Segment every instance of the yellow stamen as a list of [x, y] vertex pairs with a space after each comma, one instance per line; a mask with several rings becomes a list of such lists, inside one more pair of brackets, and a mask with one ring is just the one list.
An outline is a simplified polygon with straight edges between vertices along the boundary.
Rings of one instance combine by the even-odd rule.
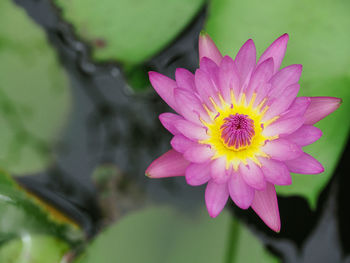
[[211, 102], [214, 108], [217, 112], [220, 112], [221, 108], [217, 107], [219, 106], [217, 105], [212, 97], [209, 98], [209, 99]]
[[278, 116], [277, 116], [273, 117], [273, 118], [269, 120], [264, 122], [264, 126], [266, 127], [273, 123], [274, 122], [280, 117]]
[[241, 104], [245, 105], [246, 103], [246, 97], [245, 93], [243, 93], [240, 99], [240, 104]]
[[[246, 96], [244, 92], [237, 102], [232, 89], [230, 95], [231, 103], [226, 102], [220, 93], [218, 95], [220, 102], [220, 106], [215, 102], [213, 98], [209, 98], [213, 106], [214, 110], [210, 110], [205, 104], [203, 106], [213, 122], [208, 123], [205, 121], [201, 120], [206, 127], [209, 138], [205, 140], [200, 141], [200, 143], [210, 145], [215, 153], [212, 159], [216, 159], [222, 157], [226, 157], [226, 169], [228, 169], [232, 166], [236, 172], [241, 162], [246, 165], [248, 160], [251, 160], [259, 166], [262, 166], [258, 158], [259, 157], [265, 157], [269, 158], [269, 156], [261, 150], [261, 148], [267, 140], [274, 140], [278, 138], [278, 136], [263, 136], [263, 129], [279, 118], [277, 117], [273, 118], [265, 122], [261, 121], [268, 108], [266, 105], [261, 112], [261, 110], [267, 99], [265, 98], [258, 106], [254, 107], [254, 103], [258, 94], [253, 94], [251, 99], [248, 103], [246, 100]], [[225, 118], [237, 114], [247, 115], [254, 123], [254, 134], [249, 145], [243, 146], [237, 149], [226, 145], [222, 138], [222, 125], [226, 122]]]
[[235, 98], [233, 90], [232, 89], [230, 93], [231, 97], [231, 100], [232, 104], [236, 104], [236, 98]]
[[226, 105], [226, 103], [221, 94], [219, 92], [218, 95], [220, 102], [222, 106]]
[[253, 93], [252, 97], [249, 103], [248, 107], [252, 107], [256, 98], [257, 94], [255, 93]]
[[267, 98], [264, 98], [261, 103], [257, 106], [257, 109], [259, 112], [267, 100]]
[[209, 111], [208, 107], [204, 104], [202, 105], [208, 114], [211, 119], [214, 119], [215, 118], [215, 114], [210, 110]]
[[261, 114], [264, 115], [269, 108], [269, 106], [266, 106], [262, 109]]

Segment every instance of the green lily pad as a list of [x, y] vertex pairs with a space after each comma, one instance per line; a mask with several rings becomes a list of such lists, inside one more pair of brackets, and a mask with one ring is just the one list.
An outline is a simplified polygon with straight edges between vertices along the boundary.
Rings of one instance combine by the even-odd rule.
[[[87, 248], [85, 254], [76, 262], [83, 263], [93, 263], [98, 262], [103, 258], [104, 263], [121, 262], [127, 263], [131, 262], [158, 263], [198, 262], [202, 263], [223, 262], [256, 262], [249, 259], [259, 258], [259, 262], [276, 262], [272, 256], [264, 250], [262, 244], [241, 225], [238, 222], [236, 228], [240, 233], [233, 244], [229, 244], [230, 236], [238, 234], [230, 231], [232, 216], [225, 210], [220, 216], [214, 220], [210, 218], [204, 209], [191, 217], [181, 212], [169, 207], [151, 207], [137, 212], [132, 213], [126, 216], [120, 221], [111, 226], [101, 233]], [[236, 253], [229, 258], [227, 251], [232, 249]], [[243, 249], [247, 244], [254, 253]]]
[[250, 38], [254, 39], [257, 49], [260, 54], [271, 42], [284, 33], [289, 33], [290, 39], [285, 59], [282, 66], [293, 64], [303, 64], [303, 73], [301, 81], [301, 96], [333, 96], [342, 98], [344, 102], [340, 108], [330, 116], [319, 122], [318, 126], [322, 129], [324, 136], [319, 141], [304, 149], [322, 162], [325, 168], [325, 173], [318, 175], [294, 175], [293, 180], [293, 185], [289, 186], [278, 187], [278, 193], [285, 195], [300, 195], [306, 198], [312, 207], [315, 207], [319, 194], [327, 183], [333, 173], [346, 142], [350, 127], [347, 116], [350, 111], [349, 101], [350, 97], [349, 79], [350, 75], [350, 35], [341, 32], [347, 32], [350, 25], [350, 18], [348, 14], [350, 10], [350, 2], [339, 0], [303, 1], [299, 0], [277, 1], [269, 0], [265, 1], [253, 0], [246, 1], [228, 0], [212, 0], [209, 12], [210, 16], [207, 22], [206, 29], [216, 43], [223, 54], [234, 55], [245, 41]]
[[59, 132], [64, 124], [70, 105], [71, 96], [66, 75], [59, 64], [56, 55], [49, 45], [44, 31], [40, 28], [26, 15], [25, 11], [9, 0], [0, 1], [0, 59], [0, 167], [17, 174], [32, 173], [42, 170], [50, 161], [50, 149], [57, 140]]
[[133, 65], [138, 64], [150, 58], [160, 51], [167, 45], [171, 43], [175, 38], [189, 23], [198, 12], [204, 3], [204, 0], [172, 0], [168, 1], [156, 0], [101, 0], [97, 3], [93, 0], [54, 0], [61, 9], [64, 19], [73, 25], [78, 36], [89, 43], [92, 47], [92, 57], [98, 61], [115, 60], [125, 65]]
[[32, 263], [56, 263], [65, 262], [62, 259], [64, 255], [68, 250], [69, 248], [68, 244], [56, 238], [48, 236], [44, 236], [40, 235], [36, 236], [32, 236], [26, 233], [27, 234], [23, 234], [21, 238], [13, 240], [6, 244], [0, 247], [0, 262]]
[[2, 171], [0, 171], [0, 212], [1, 216], [0, 225], [0, 243], [3, 242], [8, 241], [21, 236], [25, 233], [32, 234], [42, 234], [54, 236], [63, 240], [65, 240], [73, 244], [80, 241], [83, 237], [83, 234], [81, 230], [77, 225], [62, 214], [43, 202], [39, 198], [29, 194], [16, 183], [9, 175]]
[[347, 142], [350, 126], [350, 122], [341, 120], [347, 120], [350, 110], [350, 104], [347, 102], [350, 101], [350, 77], [343, 77], [341, 78], [330, 78], [324, 81], [316, 79], [303, 82], [305, 89], [301, 91], [301, 95], [306, 96], [311, 96], [315, 94], [323, 96], [333, 96], [342, 98], [345, 101], [338, 110], [315, 125], [323, 131], [323, 136], [316, 142], [304, 148], [305, 151], [318, 159], [323, 165], [326, 171], [318, 175], [309, 175], [293, 174], [293, 184], [289, 186], [278, 186], [278, 193], [288, 195], [298, 194], [307, 197], [312, 207], [315, 208], [318, 196], [329, 180], [337, 165], [337, 161], [341, 156], [342, 150]]
[[265, 249], [265, 248], [253, 234], [252, 232], [241, 224], [237, 223], [235, 218], [232, 219], [233, 228], [231, 225], [231, 240], [234, 242], [231, 242], [232, 246], [231, 250], [229, 254], [231, 260], [227, 260], [226, 262], [236, 263], [247, 262], [275, 263], [281, 262], [280, 260]]

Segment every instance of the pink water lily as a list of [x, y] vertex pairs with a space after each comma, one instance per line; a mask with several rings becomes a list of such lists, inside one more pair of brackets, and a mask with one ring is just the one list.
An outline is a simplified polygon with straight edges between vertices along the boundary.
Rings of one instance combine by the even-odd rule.
[[171, 141], [172, 149], [155, 160], [146, 170], [146, 175], [153, 178], [184, 176], [189, 185], [195, 186], [207, 183], [205, 197], [207, 209], [211, 217], [216, 217], [222, 210], [230, 196], [237, 206], [243, 209], [251, 207], [264, 222], [273, 230], [279, 232], [281, 226], [276, 193], [274, 185], [288, 185], [292, 182], [290, 172], [304, 174], [317, 174], [323, 172], [324, 168], [317, 160], [303, 151], [302, 147], [315, 142], [322, 136], [321, 130], [312, 126], [339, 107], [341, 99], [332, 97], [296, 97], [300, 87], [298, 83], [302, 70], [302, 65], [291, 65], [280, 69], [289, 38], [287, 34], [282, 35], [270, 45], [256, 62], [256, 51], [254, 42], [250, 39], [242, 46], [234, 60], [228, 56], [223, 56], [207, 34], [202, 33], [199, 38], [199, 50], [200, 66], [194, 74], [183, 68], [177, 68], [174, 80], [155, 72], [149, 72], [150, 82], [162, 99], [177, 113], [164, 113], [159, 116], [161, 122], [166, 129], [174, 135]]

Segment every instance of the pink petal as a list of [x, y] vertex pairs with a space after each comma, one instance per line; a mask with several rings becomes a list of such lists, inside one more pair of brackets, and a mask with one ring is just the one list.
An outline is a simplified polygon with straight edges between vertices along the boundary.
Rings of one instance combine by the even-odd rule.
[[214, 83], [215, 85], [218, 81], [218, 74], [219, 68], [217, 64], [209, 58], [205, 57], [203, 57], [200, 62], [200, 66], [199, 68], [203, 71], [213, 80], [215, 80]]
[[286, 136], [286, 139], [293, 142], [298, 145], [303, 146], [305, 146], [311, 144], [319, 139], [322, 135], [322, 131], [318, 128], [311, 125], [302, 125], [298, 130], [291, 134]]
[[203, 125], [200, 119], [201, 118], [209, 123], [210, 119], [207, 113], [204, 109], [201, 102], [200, 103], [199, 99], [190, 92], [186, 90], [179, 88], [177, 88], [174, 92], [175, 100], [177, 104], [177, 105], [181, 105], [178, 110], [181, 115], [186, 119], [190, 121], [199, 125]]
[[274, 41], [265, 51], [261, 56], [258, 62], [258, 65], [267, 59], [271, 57], [273, 58], [274, 62], [274, 72], [278, 71], [280, 67], [285, 54], [289, 37], [288, 34], [284, 34]]
[[252, 39], [249, 39], [240, 49], [235, 59], [235, 63], [239, 72], [241, 88], [247, 85], [251, 75], [256, 65], [256, 50], [255, 45]]
[[146, 169], [146, 176], [150, 177], [151, 178], [161, 178], [166, 177], [181, 176], [185, 175], [185, 173], [186, 169], [189, 164], [190, 163], [186, 160], [185, 160], [182, 154], [177, 152], [174, 150], [170, 150], [152, 162], [150, 166]]
[[206, 132], [206, 129], [203, 127], [193, 123], [186, 120], [177, 120], [174, 125], [177, 130], [186, 137], [193, 140], [204, 140], [209, 138]]
[[323, 172], [324, 170], [323, 165], [310, 155], [306, 153], [301, 154], [298, 158], [286, 161], [285, 162], [286, 165], [290, 171], [290, 172], [302, 174], [318, 174]]
[[298, 64], [294, 64], [286, 67], [277, 72], [271, 79], [271, 81], [272, 87], [269, 95], [274, 98], [278, 98], [280, 93], [287, 87], [291, 85], [295, 84], [299, 81], [302, 71], [302, 65]]
[[195, 75], [195, 82], [197, 91], [199, 95], [202, 100], [210, 109], [214, 109], [214, 108], [210, 100], [210, 97], [214, 99], [216, 102], [217, 98], [217, 95], [218, 91], [215, 86], [214, 86], [212, 81], [207, 73], [200, 69], [197, 69]]
[[300, 88], [300, 84], [295, 84], [290, 86], [289, 86], [282, 91], [280, 97], [275, 99], [271, 104], [269, 108], [265, 114], [262, 120], [263, 121], [269, 120], [270, 119], [286, 111], [291, 105], [294, 101]]
[[273, 184], [267, 183], [266, 189], [262, 191], [256, 191], [254, 199], [251, 206], [252, 208], [263, 221], [269, 227], [275, 232], [279, 232], [281, 227], [280, 218], [277, 199], [275, 188]]
[[156, 72], [150, 71], [149, 74], [149, 78], [151, 83], [153, 87], [161, 98], [172, 108], [173, 108], [176, 112], [178, 108], [174, 98], [174, 91], [177, 87], [176, 82], [173, 80], [161, 74]]
[[222, 56], [220, 52], [213, 41], [209, 36], [207, 33], [203, 32], [202, 31], [199, 37], [199, 60], [202, 61], [200, 60], [204, 57], [208, 57], [218, 65], [220, 65], [221, 59], [222, 61]]
[[272, 58], [266, 60], [258, 66], [257, 67], [252, 74], [252, 76], [246, 91], [245, 90], [247, 101], [251, 101], [250, 100], [254, 92], [259, 93], [260, 91], [260, 87], [267, 84], [267, 83], [273, 75], [274, 63]]
[[193, 92], [195, 91], [194, 74], [193, 74], [189, 71], [187, 69], [181, 68], [177, 68], [175, 72], [175, 77], [177, 85], [180, 88]]
[[229, 194], [227, 184], [218, 184], [216, 183], [212, 180], [210, 180], [207, 185], [205, 193], [205, 198], [207, 209], [209, 213], [210, 216], [214, 218], [221, 212], [225, 205], [229, 196]]
[[170, 143], [174, 150], [175, 150], [178, 152], [183, 153], [189, 148], [197, 145], [197, 143], [191, 140], [180, 134], [178, 134], [173, 137]]
[[208, 162], [209, 163], [200, 164], [192, 163], [187, 167], [185, 177], [186, 175], [186, 180], [189, 185], [194, 186], [198, 186], [203, 184], [209, 181], [210, 177], [210, 163]]
[[214, 62], [210, 59], [206, 57], [204, 57], [201, 59], [200, 66], [200, 70], [201, 70], [206, 73], [207, 76], [209, 81], [211, 82], [212, 87], [213, 87], [215, 92], [213, 93], [211, 97], [212, 97], [215, 99], [217, 98], [217, 94], [219, 91], [219, 66]]
[[261, 148], [262, 151], [269, 155], [273, 159], [281, 161], [290, 160], [294, 159], [298, 157], [303, 153], [301, 147], [292, 142], [289, 141], [281, 138], [276, 140], [266, 142], [266, 144], [262, 147]]
[[235, 97], [238, 98], [240, 94], [240, 82], [238, 72], [238, 70], [233, 60], [229, 56], [225, 56], [222, 61], [220, 65], [219, 74], [219, 87], [221, 94], [226, 102], [231, 103], [231, 99], [230, 95], [232, 89], [233, 90]]
[[271, 183], [278, 185], [290, 185], [292, 182], [291, 176], [287, 167], [284, 163], [276, 160], [264, 158], [259, 158], [260, 162], [261, 162], [262, 166], [261, 168], [264, 174], [265, 179]]
[[229, 175], [226, 169], [226, 159], [225, 157], [221, 157], [216, 159], [211, 162], [211, 168], [210, 166], [211, 172], [211, 176], [215, 182], [220, 184], [222, 183], [226, 183], [229, 177]]
[[165, 128], [171, 133], [175, 135], [181, 133], [176, 129], [174, 125], [176, 121], [180, 120], [184, 120], [183, 117], [176, 114], [170, 113], [163, 113], [159, 115], [159, 117], [160, 121]]
[[254, 198], [254, 196], [255, 190], [246, 183], [243, 179], [241, 174], [239, 173], [233, 173], [230, 178], [228, 182], [228, 187], [231, 198], [237, 206], [241, 208], [241, 209], [245, 209], [249, 208]]
[[303, 116], [307, 108], [310, 104], [311, 101], [310, 98], [306, 97], [297, 97], [292, 104], [288, 110], [284, 113], [283, 114], [283, 118], [289, 118], [297, 116]]
[[266, 186], [265, 180], [261, 170], [255, 163], [249, 160], [247, 165], [241, 164], [239, 167], [239, 172], [242, 176], [245, 182], [250, 186], [256, 189], [263, 190]]
[[211, 159], [211, 158], [214, 154], [210, 147], [206, 145], [203, 145], [199, 144], [197, 145], [192, 147], [185, 151], [184, 156], [184, 158], [192, 162], [197, 163], [203, 163]]
[[271, 84], [269, 83], [263, 83], [259, 88], [259, 92], [258, 90], [257, 95], [253, 105], [255, 107], [259, 105], [262, 101], [263, 99], [268, 98], [267, 96], [271, 88]]
[[311, 125], [316, 123], [330, 114], [338, 108], [342, 102], [343, 101], [339, 98], [331, 97], [310, 97], [311, 101], [311, 102], [305, 113], [305, 124], [309, 124]]
[[283, 118], [279, 119], [271, 124], [265, 128], [264, 127], [263, 134], [265, 136], [272, 136], [288, 134], [292, 133], [298, 129], [303, 125], [304, 121], [304, 117], [290, 117], [292, 118], [285, 119]]

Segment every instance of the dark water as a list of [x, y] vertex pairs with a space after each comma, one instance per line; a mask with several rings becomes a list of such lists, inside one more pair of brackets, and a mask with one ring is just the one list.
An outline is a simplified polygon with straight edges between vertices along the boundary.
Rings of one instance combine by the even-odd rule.
[[[96, 186], [90, 178], [96, 167], [113, 167], [120, 178], [120, 188], [114, 190], [125, 201], [120, 209], [122, 214], [148, 200], [155, 202], [170, 202], [184, 209], [189, 209], [203, 202], [202, 191], [194, 191], [181, 180], [176, 178], [152, 181], [145, 178], [144, 171], [151, 161], [169, 148], [170, 135], [161, 126], [157, 116], [169, 109], [151, 89], [143, 92], [133, 92], [127, 84], [122, 71], [115, 63], [94, 64], [90, 59], [90, 48], [75, 37], [73, 28], [61, 20], [60, 13], [48, 0], [15, 0], [17, 4], [23, 7], [28, 13], [46, 32], [49, 40], [59, 57], [70, 78], [73, 100], [73, 106], [68, 124], [60, 142], [54, 149], [55, 164], [45, 171], [36, 175], [19, 179], [21, 183], [60, 207], [82, 224], [85, 229], [92, 235], [101, 227], [100, 220], [103, 213], [97, 203]], [[306, 201], [298, 197], [279, 197], [280, 212], [282, 221], [288, 219], [288, 224], [283, 224], [281, 233], [275, 234], [267, 229], [251, 210], [243, 211], [232, 205], [227, 206], [240, 218], [244, 221], [272, 252], [280, 257], [283, 262], [350, 262], [350, 218], [347, 187], [350, 183], [349, 166], [350, 147], [348, 145], [334, 176], [320, 196], [316, 211], [311, 211]], [[177, 67], [184, 67], [194, 71], [197, 65], [197, 40], [206, 16], [205, 8], [181, 35], [168, 47], [155, 57], [143, 65], [145, 70], [155, 70], [171, 77]], [[173, 198], [175, 193], [178, 198]]]

